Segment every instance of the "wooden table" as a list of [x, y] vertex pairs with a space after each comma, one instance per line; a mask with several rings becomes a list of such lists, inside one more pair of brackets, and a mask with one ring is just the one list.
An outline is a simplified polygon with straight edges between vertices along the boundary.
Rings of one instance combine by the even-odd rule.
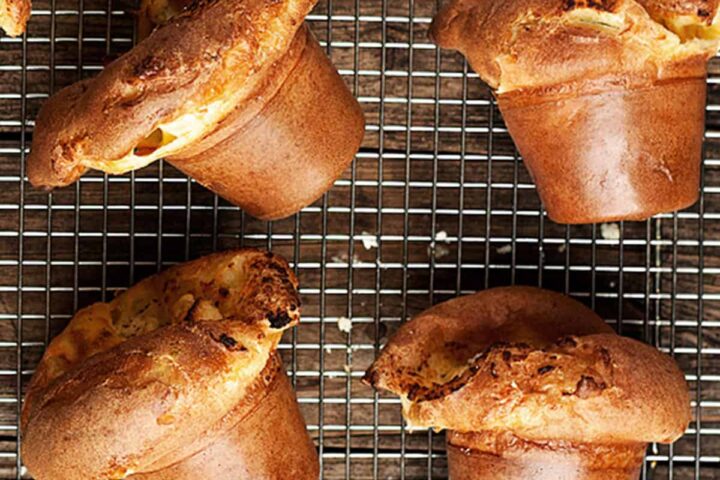
[[[443, 435], [402, 431], [399, 403], [391, 396], [376, 396], [359, 381], [377, 350], [402, 321], [434, 303], [491, 286], [527, 283], [570, 293], [591, 305], [621, 332], [673, 351], [702, 407], [694, 412], [702, 421], [699, 449], [694, 428], [672, 448], [673, 464], [667, 462], [668, 446], [658, 447], [648, 463], [648, 478], [720, 478], [720, 190], [718, 66], [713, 62], [709, 100], [704, 202], [678, 214], [620, 226], [618, 239], [613, 228], [559, 226], [544, 218], [529, 176], [517, 156], [486, 86], [466, 70], [461, 56], [448, 51], [438, 54], [426, 37], [435, 2], [334, 0], [320, 3], [309, 22], [321, 41], [331, 40], [329, 54], [364, 107], [368, 122], [367, 136], [354, 166], [325, 198], [296, 217], [270, 224], [251, 219], [166, 165], [156, 164], [130, 175], [108, 178], [93, 172], [76, 185], [47, 194], [21, 181], [23, 152], [31, 144], [33, 119], [48, 93], [99, 70], [103, 62], [130, 48], [133, 36], [132, 0], [55, 1], [54, 17], [46, 0], [36, 1], [27, 41], [0, 38], [0, 429], [0, 478], [16, 478], [17, 404], [48, 339], [61, 330], [74, 310], [107, 297], [162, 267], [220, 249], [241, 246], [267, 247], [295, 262], [302, 284], [304, 324], [288, 338], [282, 352], [294, 379], [311, 432], [322, 446], [324, 478], [446, 478]], [[351, 334], [338, 330], [338, 318], [353, 318]], [[370, 240], [380, 235], [377, 249]]]

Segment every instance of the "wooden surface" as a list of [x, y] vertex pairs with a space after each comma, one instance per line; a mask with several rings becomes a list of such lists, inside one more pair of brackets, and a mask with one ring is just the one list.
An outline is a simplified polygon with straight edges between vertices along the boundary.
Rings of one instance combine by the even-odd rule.
[[[109, 296], [163, 266], [217, 250], [241, 245], [271, 248], [296, 263], [302, 284], [305, 322], [282, 348], [313, 436], [322, 444], [324, 478], [446, 478], [442, 435], [402, 434], [399, 403], [388, 395], [376, 406], [374, 393], [358, 381], [377, 350], [403, 320], [434, 303], [483, 288], [514, 283], [539, 285], [573, 294], [595, 308], [621, 332], [673, 350], [703, 408], [696, 410], [702, 421], [700, 479], [720, 478], [720, 209], [720, 164], [717, 140], [708, 139], [702, 222], [699, 204], [677, 216], [623, 225], [619, 240], [606, 227], [559, 227], [541, 216], [537, 196], [483, 84], [475, 76], [463, 77], [463, 59], [450, 51], [437, 55], [425, 35], [435, 2], [414, 2], [415, 22], [408, 22], [410, 1], [364, 1], [336, 0], [318, 5], [311, 23], [320, 40], [331, 40], [330, 55], [361, 102], [370, 126], [355, 165], [325, 198], [299, 216], [270, 225], [252, 219], [214, 197], [168, 166], [153, 165], [135, 174], [108, 179], [93, 173], [76, 185], [48, 195], [18, 181], [22, 171], [21, 147], [30, 145], [34, 115], [50, 91], [97, 72], [104, 60], [129, 49], [132, 33], [131, 0], [114, 1], [109, 25], [105, 1], [84, 1], [84, 17], [77, 16], [78, 1], [56, 0], [53, 19], [47, 1], [36, 1], [27, 43], [0, 38], [0, 428], [0, 478], [15, 478], [18, 366], [25, 386], [48, 338], [57, 333], [75, 309]], [[694, 478], [697, 452], [694, 429], [674, 446], [672, 466], [666, 460], [668, 447], [659, 447], [648, 467], [648, 478]], [[717, 132], [720, 116], [714, 108], [708, 112], [708, 132]], [[351, 334], [338, 330], [337, 319], [353, 318]], [[719, 88], [712, 82], [709, 103], [720, 104]], [[379, 249], [366, 241], [380, 234]], [[332, 7], [333, 21], [323, 18]], [[84, 42], [77, 42], [80, 23]]]

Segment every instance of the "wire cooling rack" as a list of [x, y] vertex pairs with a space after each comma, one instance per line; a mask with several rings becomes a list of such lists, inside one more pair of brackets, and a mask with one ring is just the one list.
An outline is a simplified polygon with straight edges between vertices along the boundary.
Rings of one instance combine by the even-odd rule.
[[673, 446], [651, 446], [642, 478], [720, 479], [720, 115], [718, 65], [712, 65], [702, 201], [689, 210], [639, 223], [564, 227], [547, 220], [488, 91], [456, 53], [438, 51], [427, 39], [427, 29], [437, 5], [431, 0], [322, 0], [308, 20], [367, 114], [367, 137], [354, 165], [328, 195], [295, 217], [274, 223], [255, 221], [161, 162], [124, 177], [90, 174], [73, 186], [48, 194], [33, 189], [25, 180], [24, 160], [31, 142], [35, 115], [48, 94], [78, 79], [95, 75], [106, 61], [132, 47], [134, 0], [36, 0], [28, 32], [22, 39], [0, 38], [0, 478], [29, 478], [19, 455], [18, 419], [23, 391], [48, 340], [60, 331], [77, 308], [102, 299], [168, 265], [218, 250], [242, 245], [270, 248], [289, 259], [301, 278], [305, 323], [285, 339], [282, 350], [311, 433], [320, 449], [324, 479], [414, 479], [447, 478], [442, 434], [404, 430], [397, 398], [375, 394], [359, 380], [381, 346], [405, 319], [440, 301], [488, 287], [515, 283], [538, 285], [572, 294], [597, 310], [621, 333], [646, 340], [676, 357], [691, 387], [694, 418], [685, 436]]

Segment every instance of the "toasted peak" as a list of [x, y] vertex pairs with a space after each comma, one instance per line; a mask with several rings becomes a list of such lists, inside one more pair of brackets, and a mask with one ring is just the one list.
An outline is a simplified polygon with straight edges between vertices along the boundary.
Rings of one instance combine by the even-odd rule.
[[267, 333], [280, 332], [298, 323], [300, 314], [300, 301], [297, 289], [297, 280], [283, 258], [258, 250], [246, 249], [218, 253], [175, 266], [141, 281], [107, 303], [97, 303], [79, 311], [64, 330], [49, 344], [34, 381], [34, 387], [49, 383], [94, 355], [110, 349], [122, 343], [164, 327], [186, 323], [211, 322], [233, 322]]
[[[717, 24], [720, 7], [720, 0], [637, 0], [648, 12], [652, 18], [665, 25], [679, 35], [689, 34], [686, 36], [691, 37], [702, 32], [702, 29], [710, 28]], [[683, 31], [677, 28], [681, 23], [688, 27], [691, 26], [697, 27], [696, 31], [690, 30]], [[713, 33], [718, 33], [716, 29]]]
[[[647, 82], [660, 79], [705, 75], [704, 62], [717, 52], [720, 35], [714, 36], [708, 31], [703, 34], [690, 28], [668, 28], [679, 17], [661, 7], [652, 10], [654, 17], [636, 0], [453, 0], [440, 10], [433, 23], [431, 35], [441, 47], [459, 50], [467, 56], [473, 67], [486, 82], [500, 93], [513, 90], [589, 80], [626, 78], [628, 83]], [[689, 26], [707, 27], [704, 17], [682, 16]], [[643, 4], [654, 4], [648, 0]]]
[[404, 400], [404, 413], [409, 425], [449, 429], [462, 432], [506, 431], [526, 440], [561, 440], [573, 442], [629, 443], [642, 442], [672, 442], [683, 434], [690, 420], [689, 395], [684, 377], [671, 358], [640, 342], [612, 334], [598, 334], [580, 337], [564, 337], [546, 348], [536, 348], [521, 344], [496, 344], [469, 362], [467, 368], [442, 385], [408, 385], [408, 393]]
[[208, 426], [216, 425], [234, 407], [257, 401], [257, 389], [271, 380], [261, 374], [271, 361], [284, 330], [299, 322], [299, 298], [296, 278], [284, 260], [269, 253], [251, 249], [219, 253], [174, 267], [142, 281], [108, 303], [98, 303], [78, 312], [65, 330], [52, 341], [42, 359], [27, 391], [22, 414], [23, 459], [38, 478], [123, 478], [131, 472], [146, 472], [175, 463], [179, 443], [188, 442], [200, 449]]
[[613, 332], [599, 316], [579, 302], [561, 294], [532, 287], [505, 287], [487, 290], [471, 295], [454, 299], [430, 308], [403, 325], [390, 340], [367, 373], [366, 378], [373, 386], [403, 394], [404, 376], [420, 375], [431, 382], [442, 383], [467, 366], [467, 361], [497, 342], [513, 342], [542, 347], [565, 335], [581, 335]]
[[87, 169], [97, 169], [109, 173], [118, 174], [141, 168], [161, 158], [179, 154], [209, 133], [236, 108], [240, 108], [255, 95], [260, 94], [274, 63], [286, 54], [303, 22], [317, 0], [268, 1], [264, 0], [197, 0], [188, 5], [181, 13], [153, 32], [131, 50], [110, 64], [96, 77], [85, 82], [81, 88], [73, 85], [53, 96], [44, 104], [37, 118], [32, 150], [28, 158], [28, 177], [35, 186], [52, 188], [72, 183]]
[[690, 419], [688, 390], [682, 373], [671, 358], [648, 345], [616, 335], [593, 313], [580, 304], [564, 296], [537, 289], [511, 287], [491, 290], [436, 306], [402, 326], [367, 373], [366, 381], [376, 387], [394, 392], [401, 397], [405, 418], [411, 426], [453, 430], [459, 432], [506, 431], [528, 440], [561, 440], [575, 442], [633, 443], [640, 442], [670, 442], [682, 435]]

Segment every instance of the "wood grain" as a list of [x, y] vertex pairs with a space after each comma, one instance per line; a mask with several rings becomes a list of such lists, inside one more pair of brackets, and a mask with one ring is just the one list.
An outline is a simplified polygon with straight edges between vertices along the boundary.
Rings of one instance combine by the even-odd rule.
[[[18, 180], [23, 171], [21, 149], [31, 144], [33, 117], [49, 92], [99, 71], [104, 61], [129, 49], [133, 37], [132, 0], [114, 0], [109, 24], [105, 0], [84, 0], [84, 16], [77, 16], [78, 0], [55, 0], [55, 17], [49, 16], [49, 1], [35, 1], [27, 42], [0, 39], [0, 428], [0, 478], [15, 478], [18, 367], [22, 386], [27, 383], [48, 339], [61, 330], [75, 309], [109, 296], [162, 267], [220, 249], [243, 245], [270, 248], [295, 262], [302, 284], [305, 322], [282, 346], [286, 365], [291, 370], [310, 431], [323, 448], [324, 478], [447, 478], [442, 435], [401, 432], [400, 407], [392, 397], [383, 395], [376, 409], [374, 393], [358, 381], [379, 348], [404, 319], [457, 294], [510, 283], [539, 285], [573, 294], [594, 308], [622, 332], [672, 350], [704, 407], [695, 411], [702, 422], [700, 479], [719, 478], [720, 424], [720, 242], [720, 143], [711, 135], [707, 142], [702, 223], [699, 204], [677, 216], [622, 225], [620, 240], [590, 226], [563, 227], [544, 218], [531, 180], [517, 155], [487, 88], [473, 75], [464, 75], [464, 59], [451, 52], [436, 53], [426, 37], [435, 2], [334, 0], [319, 4], [310, 22], [350, 87], [360, 99], [370, 125], [356, 164], [326, 197], [297, 217], [269, 224], [251, 219], [194, 184], [167, 165], [154, 165], [128, 176], [108, 178], [91, 173], [81, 183], [47, 195]], [[648, 478], [668, 478], [670, 468], [675, 479], [695, 478], [696, 437], [691, 432], [675, 445], [672, 468], [666, 461], [649, 463]], [[707, 116], [708, 132], [718, 132], [720, 111], [711, 107]], [[354, 319], [350, 335], [336, 328], [340, 316]], [[710, 84], [709, 105], [720, 105], [718, 82]], [[380, 248], [365, 248], [361, 239], [378, 235]], [[720, 78], [720, 62], [713, 61], [712, 79]], [[660, 447], [656, 455], [668, 455], [667, 447]], [[411, 4], [417, 21], [409, 22]], [[83, 42], [77, 42], [81, 24]]]

